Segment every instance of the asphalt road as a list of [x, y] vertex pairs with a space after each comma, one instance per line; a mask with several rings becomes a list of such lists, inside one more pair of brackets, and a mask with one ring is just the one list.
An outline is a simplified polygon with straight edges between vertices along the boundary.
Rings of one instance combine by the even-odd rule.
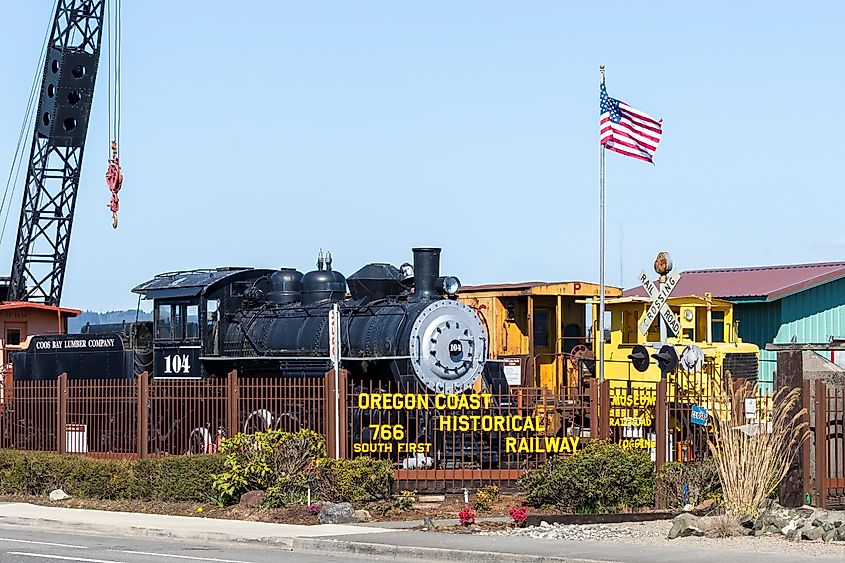
[[188, 540], [182, 541], [125, 537], [117, 536], [48, 532], [28, 527], [0, 525], [0, 563], [74, 562], [103, 563], [125, 563], [148, 562], [175, 563], [267, 563], [274, 562], [309, 563], [326, 562], [330, 563], [367, 561], [373, 559], [315, 553], [292, 552], [282, 547], [258, 545], [199, 543]]

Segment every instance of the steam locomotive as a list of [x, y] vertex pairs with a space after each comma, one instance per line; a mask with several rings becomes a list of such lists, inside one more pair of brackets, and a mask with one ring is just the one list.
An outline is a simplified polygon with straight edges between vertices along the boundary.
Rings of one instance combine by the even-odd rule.
[[119, 326], [87, 327], [82, 335], [34, 336], [27, 350], [14, 356], [14, 379], [54, 379], [58, 373], [67, 373], [69, 379], [100, 378], [130, 378], [145, 370], [157, 378], [187, 378], [220, 377], [235, 369], [242, 376], [323, 376], [331, 367], [329, 348], [329, 311], [338, 307], [342, 365], [354, 380], [379, 380], [421, 386], [434, 393], [458, 393], [469, 389], [483, 375], [490, 385], [507, 385], [498, 364], [488, 362], [488, 337], [482, 321], [470, 307], [454, 299], [461, 285], [457, 277], [440, 275], [440, 248], [414, 248], [412, 265], [368, 264], [347, 279], [332, 267], [331, 254], [319, 254], [317, 269], [304, 274], [294, 269], [226, 268], [165, 273], [135, 287], [132, 291], [153, 302], [153, 321]]

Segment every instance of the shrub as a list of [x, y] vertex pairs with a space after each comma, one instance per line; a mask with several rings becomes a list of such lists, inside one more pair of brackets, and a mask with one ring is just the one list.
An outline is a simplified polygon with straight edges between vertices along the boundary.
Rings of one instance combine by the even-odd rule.
[[490, 485], [482, 488], [477, 491], [474, 504], [476, 509], [480, 512], [489, 511], [493, 504], [500, 496], [500, 490], [498, 486], [494, 485]]
[[543, 467], [525, 474], [518, 481], [519, 488], [525, 492], [528, 503], [537, 506], [554, 506], [575, 512], [588, 513], [617, 510], [623, 507], [633, 508], [651, 505], [654, 499], [653, 464], [647, 452], [639, 450], [625, 449], [616, 444], [593, 440], [583, 449], [567, 459], [551, 458]]
[[528, 516], [528, 508], [525, 506], [518, 507], [512, 507], [507, 511], [512, 518], [516, 526], [521, 527], [525, 524]]
[[239, 434], [222, 442], [221, 450], [225, 455], [225, 471], [214, 476], [213, 487], [224, 504], [236, 501], [245, 492], [252, 490], [262, 490], [268, 493], [264, 503], [269, 506], [278, 506], [297, 501], [303, 496], [307, 496], [307, 490], [315, 479], [317, 458], [325, 456], [325, 444], [322, 436], [310, 430], [301, 430], [295, 433], [272, 430], [248, 435]]
[[395, 500], [394, 503], [395, 507], [400, 510], [404, 511], [408, 510], [412, 508], [415, 500], [416, 491], [403, 490]]
[[263, 502], [264, 507], [278, 507], [290, 504], [307, 502], [309, 487], [317, 500], [339, 502], [356, 502], [386, 498], [389, 494], [393, 468], [389, 461], [363, 457], [350, 460], [335, 460], [326, 458], [325, 444], [322, 436], [310, 430], [301, 430], [295, 433], [273, 430], [249, 435], [239, 434], [223, 441], [221, 449], [225, 455], [225, 470], [214, 476], [212, 485], [222, 505], [239, 500], [241, 494], [250, 490], [262, 490], [268, 493]]
[[671, 462], [662, 465], [655, 475], [655, 496], [669, 509], [681, 509], [688, 503], [694, 506], [705, 500], [713, 498], [718, 499], [721, 495], [721, 487], [715, 464], [709, 457], [702, 461], [694, 463]]
[[468, 526], [475, 523], [476, 516], [472, 508], [472, 507], [467, 506], [458, 513], [458, 518], [461, 524], [465, 526]]
[[213, 476], [223, 470], [224, 458], [219, 455], [192, 455], [190, 456], [172, 456], [157, 458], [146, 458], [134, 462], [133, 497], [145, 500], [191, 501], [207, 502], [212, 498]]
[[368, 457], [361, 457], [349, 460], [321, 459], [316, 462], [319, 469], [317, 492], [321, 499], [336, 502], [357, 502], [387, 499], [390, 495], [391, 485], [393, 476], [392, 465], [389, 460], [380, 460]]
[[707, 537], [716, 538], [722, 538], [739, 536], [742, 532], [742, 526], [734, 519], [726, 515], [722, 515], [713, 518], [707, 528], [706, 535]]
[[71, 454], [60, 455], [46, 452], [3, 450], [0, 454], [0, 492], [5, 494], [44, 495], [59, 487], [73, 497], [108, 500], [131, 499], [173, 501], [208, 501], [211, 488], [212, 474], [222, 469], [222, 457], [213, 455], [151, 458], [136, 461], [99, 459]]
[[756, 517], [763, 501], [774, 491], [785, 476], [801, 445], [809, 436], [808, 424], [803, 419], [807, 409], [800, 409], [800, 388], [792, 389], [782, 388], [777, 391], [769, 404], [763, 399], [758, 402], [764, 403], [759, 423], [738, 426], [732, 407], [741, 408], [746, 399], [759, 397], [758, 387], [749, 383], [735, 386], [731, 380], [729, 387], [730, 392], [718, 398], [714, 418], [714, 430], [708, 442], [709, 449], [714, 460], [723, 490], [723, 503], [727, 514], [737, 520], [747, 516]]

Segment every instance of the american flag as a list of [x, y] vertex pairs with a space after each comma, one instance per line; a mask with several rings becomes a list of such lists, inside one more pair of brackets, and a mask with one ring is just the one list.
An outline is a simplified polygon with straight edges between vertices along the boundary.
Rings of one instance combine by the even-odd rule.
[[600, 143], [608, 149], [621, 154], [649, 162], [653, 162], [653, 157], [662, 135], [662, 119], [656, 119], [634, 108], [623, 102], [608, 96], [603, 82], [600, 93]]

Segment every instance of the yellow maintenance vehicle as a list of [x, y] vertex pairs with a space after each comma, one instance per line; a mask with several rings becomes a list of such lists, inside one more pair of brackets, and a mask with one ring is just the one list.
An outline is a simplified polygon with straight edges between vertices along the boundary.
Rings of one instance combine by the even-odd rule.
[[[666, 301], [679, 322], [680, 334], [673, 334], [669, 329], [666, 340], [661, 343], [659, 318], [652, 323], [645, 334], [640, 329], [652, 302], [648, 297], [625, 297], [606, 300], [606, 311], [610, 311], [610, 338], [605, 344], [605, 379], [611, 382], [610, 386], [632, 388], [651, 386], [663, 376], [658, 355], [671, 354], [669, 350], [660, 351], [665, 345], [674, 349], [676, 357], [666, 375], [670, 383], [669, 388], [691, 396], [711, 396], [724, 390], [726, 382], [732, 378], [756, 381], [758, 373], [759, 347], [742, 341], [738, 334], [738, 324], [734, 321], [732, 303], [706, 295], [670, 296]], [[598, 351], [597, 333], [598, 303], [593, 299], [593, 350]]]

